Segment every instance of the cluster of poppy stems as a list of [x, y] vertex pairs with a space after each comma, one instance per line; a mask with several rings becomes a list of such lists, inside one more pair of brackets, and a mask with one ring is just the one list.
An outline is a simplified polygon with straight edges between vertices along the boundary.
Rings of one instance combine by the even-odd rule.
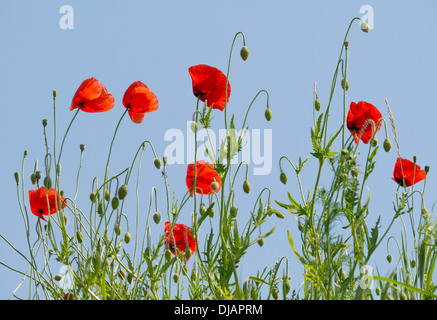
[[[188, 69], [192, 82], [193, 93], [195, 97], [214, 109], [224, 110], [229, 99], [231, 90], [230, 85], [225, 75], [219, 69], [202, 64], [193, 66]], [[347, 127], [353, 136], [356, 144], [361, 140], [365, 144], [369, 143], [381, 126], [382, 116], [378, 109], [368, 102], [360, 101], [358, 103], [352, 102], [347, 117]], [[95, 77], [84, 80], [75, 93], [69, 110], [79, 109], [84, 112], [92, 113], [105, 112], [111, 110], [115, 104], [114, 97]], [[158, 100], [155, 94], [141, 81], [136, 81], [129, 86], [123, 97], [122, 102], [131, 119], [135, 123], [141, 123], [146, 113], [152, 112], [158, 109]], [[219, 175], [214, 168], [214, 164], [200, 160], [188, 165], [186, 179], [186, 186], [192, 197], [194, 192], [204, 195], [208, 195], [216, 193], [221, 189], [222, 183]], [[66, 208], [67, 200], [53, 188], [48, 189], [44, 186], [38, 189], [29, 191], [29, 195], [31, 210], [34, 215], [45, 220], [43, 216], [47, 216], [57, 212], [59, 207]], [[165, 233], [167, 248], [175, 255], [186, 252], [188, 247], [192, 252], [196, 252], [196, 243], [190, 232], [190, 228], [183, 224], [174, 224], [171, 231], [169, 222], [165, 222]], [[396, 162], [392, 179], [401, 186], [408, 187], [426, 178], [426, 173], [415, 162], [399, 157]]]

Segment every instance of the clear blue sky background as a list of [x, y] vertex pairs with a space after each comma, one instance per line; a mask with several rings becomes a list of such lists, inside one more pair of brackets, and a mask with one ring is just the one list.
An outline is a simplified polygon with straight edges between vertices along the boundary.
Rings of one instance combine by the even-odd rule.
[[[86, 144], [80, 184], [79, 205], [88, 206], [92, 178], [103, 174], [110, 141], [116, 124], [124, 109], [121, 102], [125, 90], [134, 81], [141, 80], [155, 92], [159, 101], [159, 110], [146, 115], [143, 124], [134, 124], [126, 117], [120, 126], [110, 167], [115, 174], [129, 166], [140, 142], [150, 139], [160, 157], [169, 143], [163, 140], [165, 132], [173, 127], [184, 131], [195, 107], [188, 67], [205, 62], [226, 72], [231, 42], [236, 32], [244, 31], [250, 52], [250, 58], [243, 63], [238, 54], [242, 41], [238, 38], [232, 61], [230, 80], [232, 90], [228, 114], [235, 113], [237, 127], [241, 126], [244, 114], [252, 98], [261, 88], [269, 91], [273, 118], [270, 123], [264, 120], [265, 96], [256, 102], [248, 119], [251, 129], [273, 129], [273, 168], [271, 174], [262, 176], [249, 175], [253, 190], [250, 195], [239, 194], [239, 217], [244, 223], [259, 192], [266, 186], [272, 190], [272, 200], [287, 201], [286, 192], [299, 196], [296, 180], [287, 164], [289, 183], [284, 187], [279, 181], [278, 159], [285, 154], [295, 162], [299, 156], [306, 157], [311, 151], [309, 128], [312, 123], [313, 83], [317, 81], [320, 101], [326, 106], [332, 78], [346, 29], [352, 17], [361, 16], [360, 6], [371, 5], [374, 11], [374, 27], [368, 34], [361, 32], [358, 21], [353, 25], [349, 38], [350, 43], [348, 73], [350, 86], [346, 102], [364, 100], [376, 105], [388, 120], [384, 99], [388, 99], [393, 111], [398, 131], [402, 156], [410, 159], [417, 154], [418, 165], [431, 167], [427, 183], [426, 202], [430, 211], [436, 199], [434, 128], [437, 112], [434, 94], [437, 83], [436, 51], [437, 3], [433, 1], [229, 1], [23, 1], [1, 0], [0, 5], [0, 89], [2, 120], [0, 136], [2, 148], [0, 160], [2, 201], [0, 232], [21, 251], [27, 252], [24, 229], [16, 195], [13, 173], [20, 170], [23, 151], [29, 149], [25, 167], [26, 178], [32, 171], [35, 158], [43, 165], [44, 147], [41, 119], [49, 119], [49, 140], [53, 137], [52, 89], [57, 89], [57, 121], [59, 142], [74, 112], [69, 111], [71, 100], [77, 88], [84, 79], [93, 76], [100, 80], [115, 97], [115, 108], [104, 114], [79, 114], [67, 138], [62, 161], [63, 190], [74, 192], [75, 178], [79, 162], [79, 144]], [[286, 212], [286, 220], [270, 219], [263, 229], [264, 233], [276, 224], [276, 230], [261, 249], [257, 245], [251, 249], [239, 272], [245, 277], [272, 265], [283, 255], [289, 256], [293, 290], [299, 288], [303, 269], [296, 261], [287, 240], [287, 229], [298, 239], [297, 222]], [[377, 156], [377, 166], [368, 184], [372, 196], [369, 226], [382, 214], [382, 231], [386, 228], [393, 214], [396, 186], [391, 178], [397, 153], [381, 151]], [[161, 212], [165, 211], [163, 179], [151, 162], [153, 157], [149, 149], [145, 154], [142, 170], [141, 211], [144, 217], [152, 185], [158, 188]], [[185, 180], [186, 164], [169, 166], [168, 171], [170, 187], [180, 199], [186, 191]], [[0, 274], [0, 299], [10, 298], [21, 277], [2, 266]], [[0, 241], [0, 261], [22, 271], [26, 270], [26, 262], [4, 243]], [[74, 8], [74, 30], [60, 29], [60, 7], [67, 4]], [[310, 159], [302, 174], [304, 190], [313, 189], [317, 160]], [[385, 244], [370, 263], [384, 274], [393, 269], [385, 260]], [[341, 94], [337, 93], [332, 108], [331, 133], [341, 119]], [[216, 111], [215, 128], [223, 128], [223, 114]], [[152, 226], [154, 238], [163, 232], [164, 217], [159, 226]], [[402, 226], [399, 220], [390, 234], [398, 237]], [[190, 224], [189, 208], [179, 221]], [[329, 184], [329, 174], [321, 183]], [[134, 225], [134, 205], [130, 225]], [[365, 155], [366, 148], [360, 146], [361, 153]], [[27, 178], [26, 190], [32, 187]], [[380, 142], [385, 138], [381, 131]]]

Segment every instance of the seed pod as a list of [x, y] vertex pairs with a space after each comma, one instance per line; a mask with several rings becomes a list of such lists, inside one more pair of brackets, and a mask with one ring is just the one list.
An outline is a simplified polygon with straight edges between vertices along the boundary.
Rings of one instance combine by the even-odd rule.
[[127, 245], [130, 241], [131, 239], [131, 234], [128, 232], [127, 232], [124, 237], [124, 240]]
[[157, 169], [159, 170], [161, 167], [162, 163], [160, 159], [159, 158], [155, 158], [154, 160], [154, 164]]
[[250, 194], [251, 187], [250, 182], [247, 180], [245, 180], [243, 186], [243, 188], [244, 192], [248, 194], [249, 192]]
[[316, 99], [314, 102], [314, 107], [316, 111], [320, 111], [321, 107], [321, 103], [319, 99]]
[[46, 127], [48, 123], [48, 120], [47, 119], [43, 119], [42, 122], [43, 127]]
[[231, 206], [230, 211], [230, 215], [235, 218], [236, 217], [238, 213], [238, 209], [234, 206]]
[[19, 183], [19, 173], [17, 172], [15, 172], [14, 175], [15, 180], [18, 185]]
[[127, 194], [128, 190], [128, 188], [126, 184], [125, 184], [121, 186], [118, 191], [118, 197], [120, 200], [124, 199]]
[[265, 112], [265, 117], [267, 121], [270, 121], [272, 118], [272, 112], [270, 108], [268, 106]]
[[243, 46], [240, 52], [240, 55], [243, 60], [246, 61], [249, 55], [249, 50], [247, 46]]
[[280, 175], [280, 180], [284, 185], [286, 184], [288, 179], [286, 174], [283, 172], [281, 172]]
[[79, 146], [81, 151], [84, 151], [85, 149], [85, 144], [80, 144], [80, 146]]
[[115, 210], [117, 209], [119, 205], [119, 201], [118, 197], [114, 197], [111, 202], [112, 209]]
[[161, 219], [161, 216], [159, 212], [157, 210], [153, 215], [153, 219], [156, 224], [160, 224], [159, 223]]

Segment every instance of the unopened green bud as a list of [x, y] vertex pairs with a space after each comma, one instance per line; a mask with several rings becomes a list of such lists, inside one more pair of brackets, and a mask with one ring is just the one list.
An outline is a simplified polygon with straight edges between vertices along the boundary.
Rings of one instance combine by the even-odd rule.
[[111, 198], [111, 195], [109, 190], [105, 190], [104, 195], [105, 200], [109, 202]]
[[240, 52], [240, 55], [243, 60], [246, 61], [249, 55], [249, 50], [247, 46], [243, 46]]
[[288, 179], [286, 174], [283, 172], [281, 172], [280, 175], [280, 180], [284, 185], [286, 184]]
[[213, 207], [211, 207], [209, 213], [209, 215], [212, 219], [214, 216], [215, 212]]
[[387, 137], [384, 141], [383, 146], [385, 151], [388, 152], [390, 151], [392, 146], [391, 142]]
[[125, 184], [121, 186], [118, 191], [118, 197], [120, 200], [124, 199], [127, 194], [128, 190], [128, 188], [126, 184]]
[[244, 192], [248, 194], [249, 192], [250, 194], [251, 187], [250, 182], [247, 180], [245, 180], [243, 186], [243, 188]]
[[19, 173], [17, 172], [15, 172], [14, 175], [15, 180], [18, 186], [19, 182]]
[[44, 185], [46, 188], [47, 189], [51, 189], [52, 185], [52, 182], [50, 176], [46, 176], [44, 179]]
[[119, 205], [119, 201], [118, 197], [113, 197], [111, 203], [112, 209], [115, 210], [117, 209]]
[[63, 277], [62, 275], [58, 274], [57, 273], [54, 277], [54, 280], [57, 281], [61, 281]]
[[422, 216], [425, 220], [429, 220], [430, 216], [429, 212], [426, 207], [423, 207], [421, 211]]
[[165, 252], [165, 257], [166, 261], [170, 261], [172, 256], [171, 252], [168, 248]]
[[206, 210], [206, 208], [204, 204], [202, 203], [200, 206], [199, 211], [201, 215], [205, 214]]
[[276, 216], [281, 219], [284, 219], [285, 217], [285, 215], [281, 212], [276, 210], [274, 211]]
[[218, 183], [215, 179], [216, 178], [213, 178], [213, 182], [211, 184], [211, 188], [213, 191], [217, 191], [220, 187]]
[[42, 176], [42, 172], [41, 171], [37, 171], [35, 172], [35, 176], [38, 182], [39, 178], [40, 180]]
[[85, 149], [85, 144], [80, 144], [80, 146], [79, 146], [81, 151], [84, 151]]
[[118, 273], [118, 277], [122, 280], [124, 280], [126, 276], [126, 274], [124, 270], [119, 270]]
[[76, 238], [78, 242], [78, 243], [82, 243], [83, 241], [83, 235], [81, 231], [79, 230], [77, 231], [76, 232]]
[[160, 169], [162, 164], [161, 159], [157, 158], [154, 159], [154, 163], [155, 167], [159, 170]]
[[279, 297], [279, 292], [277, 288], [273, 288], [272, 292], [272, 296], [276, 301]]
[[378, 297], [381, 293], [381, 289], [378, 285], [375, 290], [376, 295], [378, 295]]
[[314, 107], [316, 111], [320, 111], [321, 107], [321, 103], [319, 99], [316, 99], [314, 102]]
[[118, 224], [114, 226], [114, 231], [116, 235], [120, 235], [121, 233], [121, 226]]
[[416, 261], [413, 259], [412, 258], [410, 265], [411, 263], [411, 267], [414, 268], [415, 268], [416, 264]]
[[288, 294], [290, 292], [291, 288], [291, 284], [289, 280], [287, 280], [289, 279], [285, 280], [284, 287], [285, 294]]
[[231, 206], [230, 211], [230, 215], [235, 218], [236, 217], [238, 213], [238, 209], [234, 206]]
[[360, 26], [362, 31], [368, 33], [370, 28], [367, 22], [362, 20]]
[[53, 98], [56, 98], [57, 92], [57, 90], [53, 90]]
[[378, 144], [378, 140], [376, 136], [370, 141], [370, 143], [372, 147], [376, 147]]
[[358, 167], [354, 167], [351, 169], [351, 173], [354, 178], [357, 178], [359, 174], [359, 170]]
[[263, 246], [265, 241], [264, 238], [265, 237], [260, 237], [257, 242], [260, 247], [262, 247]]
[[185, 259], [187, 259], [187, 260], [191, 257], [192, 253], [192, 252], [191, 250], [188, 246], [185, 251]]
[[145, 250], [145, 255], [146, 257], [150, 257], [151, 253], [151, 248], [149, 247], [148, 246]]
[[173, 275], [173, 279], [176, 284], [179, 280], [179, 275], [180, 274], [176, 273]]
[[400, 300], [408, 300], [408, 298], [405, 292], [403, 291], [401, 291], [399, 295]]
[[346, 91], [348, 91], [349, 87], [349, 81], [346, 79], [342, 79], [341, 84], [342, 88]]
[[34, 174], [33, 172], [30, 177], [31, 182], [34, 186], [35, 185], [37, 181], [36, 176], [35, 172]]
[[392, 257], [389, 253], [386, 258], [389, 263], [393, 262], [392, 261]]
[[424, 168], [425, 173], [427, 174], [429, 171], [430, 167], [426, 165]]
[[95, 203], [97, 200], [97, 196], [96, 192], [91, 192], [89, 197], [90, 197], [91, 202]]
[[131, 234], [128, 232], [127, 232], [124, 237], [124, 240], [127, 245], [130, 241], [131, 239]]
[[182, 270], [185, 276], [186, 275], [188, 274], [188, 266], [185, 264], [182, 268]]
[[43, 119], [42, 122], [43, 127], [46, 127], [48, 124], [48, 120], [47, 119]]
[[272, 112], [270, 108], [268, 107], [265, 112], [265, 117], [267, 121], [270, 121], [272, 118]]
[[191, 125], [191, 129], [195, 134], [198, 130], [198, 125], [196, 121], [192, 121]]
[[298, 227], [299, 231], [303, 232], [304, 230], [304, 225], [300, 222], [298, 222]]
[[159, 212], [157, 210], [153, 215], [153, 219], [156, 224], [160, 224], [159, 223], [161, 219], [161, 216]]

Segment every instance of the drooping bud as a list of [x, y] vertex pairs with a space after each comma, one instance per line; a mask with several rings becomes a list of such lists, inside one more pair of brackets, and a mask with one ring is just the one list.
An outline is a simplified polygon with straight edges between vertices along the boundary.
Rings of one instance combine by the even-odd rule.
[[116, 235], [120, 235], [121, 233], [121, 226], [118, 224], [117, 223], [114, 227], [114, 231]]
[[51, 189], [52, 185], [52, 182], [50, 176], [46, 176], [44, 179], [44, 185], [47, 189]]
[[157, 210], [153, 215], [153, 219], [156, 224], [160, 224], [159, 223], [161, 219], [161, 216], [159, 212]]
[[234, 206], [231, 206], [230, 211], [230, 215], [235, 218], [236, 217], [238, 213], [238, 209]]
[[36, 171], [35, 173], [35, 177], [37, 180], [38, 182], [39, 178], [40, 180], [42, 176], [42, 172], [40, 171]]
[[284, 219], [285, 217], [285, 216], [282, 212], [275, 210], [274, 212], [277, 217], [281, 219]]
[[240, 55], [243, 60], [246, 61], [249, 55], [249, 50], [247, 46], [243, 46], [240, 52]]
[[191, 125], [191, 129], [195, 134], [198, 130], [198, 125], [196, 121], [192, 121]]
[[385, 151], [388, 152], [390, 151], [392, 146], [391, 142], [387, 137], [384, 141], [383, 146]]
[[260, 237], [258, 241], [257, 242], [260, 247], [262, 247], [263, 246], [265, 241], [264, 238], [265, 237]]
[[31, 182], [34, 186], [35, 185], [37, 181], [36, 176], [35, 172], [34, 174], [33, 172], [30, 177]]
[[179, 280], [179, 274], [178, 273], [174, 273], [173, 278], [173, 280], [176, 284]]
[[389, 253], [386, 258], [389, 263], [393, 262], [392, 261], [392, 257]]
[[199, 211], [201, 215], [205, 214], [206, 210], [206, 208], [204, 204], [202, 202], [199, 209]]
[[168, 248], [165, 252], [165, 257], [166, 261], [170, 261], [171, 259], [171, 252]]
[[288, 179], [286, 174], [283, 172], [281, 172], [280, 175], [280, 180], [284, 185], [286, 184]]
[[161, 167], [162, 163], [160, 159], [159, 158], [155, 158], [154, 160], [154, 164], [157, 169], [159, 170]]
[[109, 190], [105, 190], [104, 195], [105, 200], [109, 202], [111, 198], [111, 195]]
[[124, 199], [127, 194], [128, 190], [128, 188], [126, 184], [125, 184], [121, 186], [118, 191], [118, 197], [120, 200]]
[[411, 263], [411, 267], [414, 268], [415, 268], [416, 264], [416, 261], [413, 259], [412, 258], [410, 265]]
[[321, 107], [321, 103], [319, 99], [316, 99], [314, 102], [314, 107], [316, 111], [320, 111]]
[[127, 231], [124, 237], [124, 240], [127, 245], [130, 241], [131, 239], [131, 234], [128, 232]]
[[348, 91], [349, 87], [349, 82], [348, 80], [343, 78], [341, 82], [341, 84], [342, 88], [346, 91]]
[[378, 285], [375, 290], [376, 295], [378, 295], [378, 297], [381, 293], [381, 289]]
[[91, 202], [95, 203], [97, 199], [97, 195], [96, 192], [91, 192], [89, 197], [90, 197]]
[[124, 280], [126, 276], [126, 274], [124, 270], [119, 270], [118, 273], [118, 277], [122, 280]]
[[113, 197], [111, 203], [112, 209], [115, 210], [117, 209], [119, 205], [119, 201], [118, 197]]
[[61, 281], [63, 277], [61, 274], [57, 274], [54, 276], [54, 280], [57, 281]]
[[362, 31], [368, 33], [370, 29], [370, 28], [367, 22], [362, 20], [360, 26]]
[[248, 194], [249, 192], [250, 194], [251, 187], [250, 182], [247, 180], [245, 180], [243, 186], [243, 188], [244, 192]]
[[187, 260], [191, 257], [192, 253], [192, 252], [191, 250], [188, 246], [185, 251], [185, 255], [184, 255]]
[[429, 212], [426, 207], [423, 207], [421, 211], [422, 216], [425, 220], [429, 220], [430, 216]]
[[378, 144], [378, 140], [376, 136], [375, 137], [371, 139], [370, 143], [372, 147], [376, 147]]
[[77, 231], [76, 232], [76, 238], [78, 242], [78, 243], [82, 243], [83, 241], [83, 235], [81, 231], [79, 230]]
[[265, 117], [267, 121], [270, 121], [272, 118], [272, 112], [270, 108], [268, 106], [265, 112]]
[[214, 216], [214, 212], [215, 214], [214, 209], [212, 206], [209, 210], [209, 215], [212, 219]]
[[354, 178], [357, 178], [359, 174], [359, 170], [358, 167], [354, 166], [356, 167], [354, 167], [351, 169], [351, 173]]
[[279, 290], [277, 288], [273, 288], [272, 292], [272, 296], [276, 301], [279, 297]]

